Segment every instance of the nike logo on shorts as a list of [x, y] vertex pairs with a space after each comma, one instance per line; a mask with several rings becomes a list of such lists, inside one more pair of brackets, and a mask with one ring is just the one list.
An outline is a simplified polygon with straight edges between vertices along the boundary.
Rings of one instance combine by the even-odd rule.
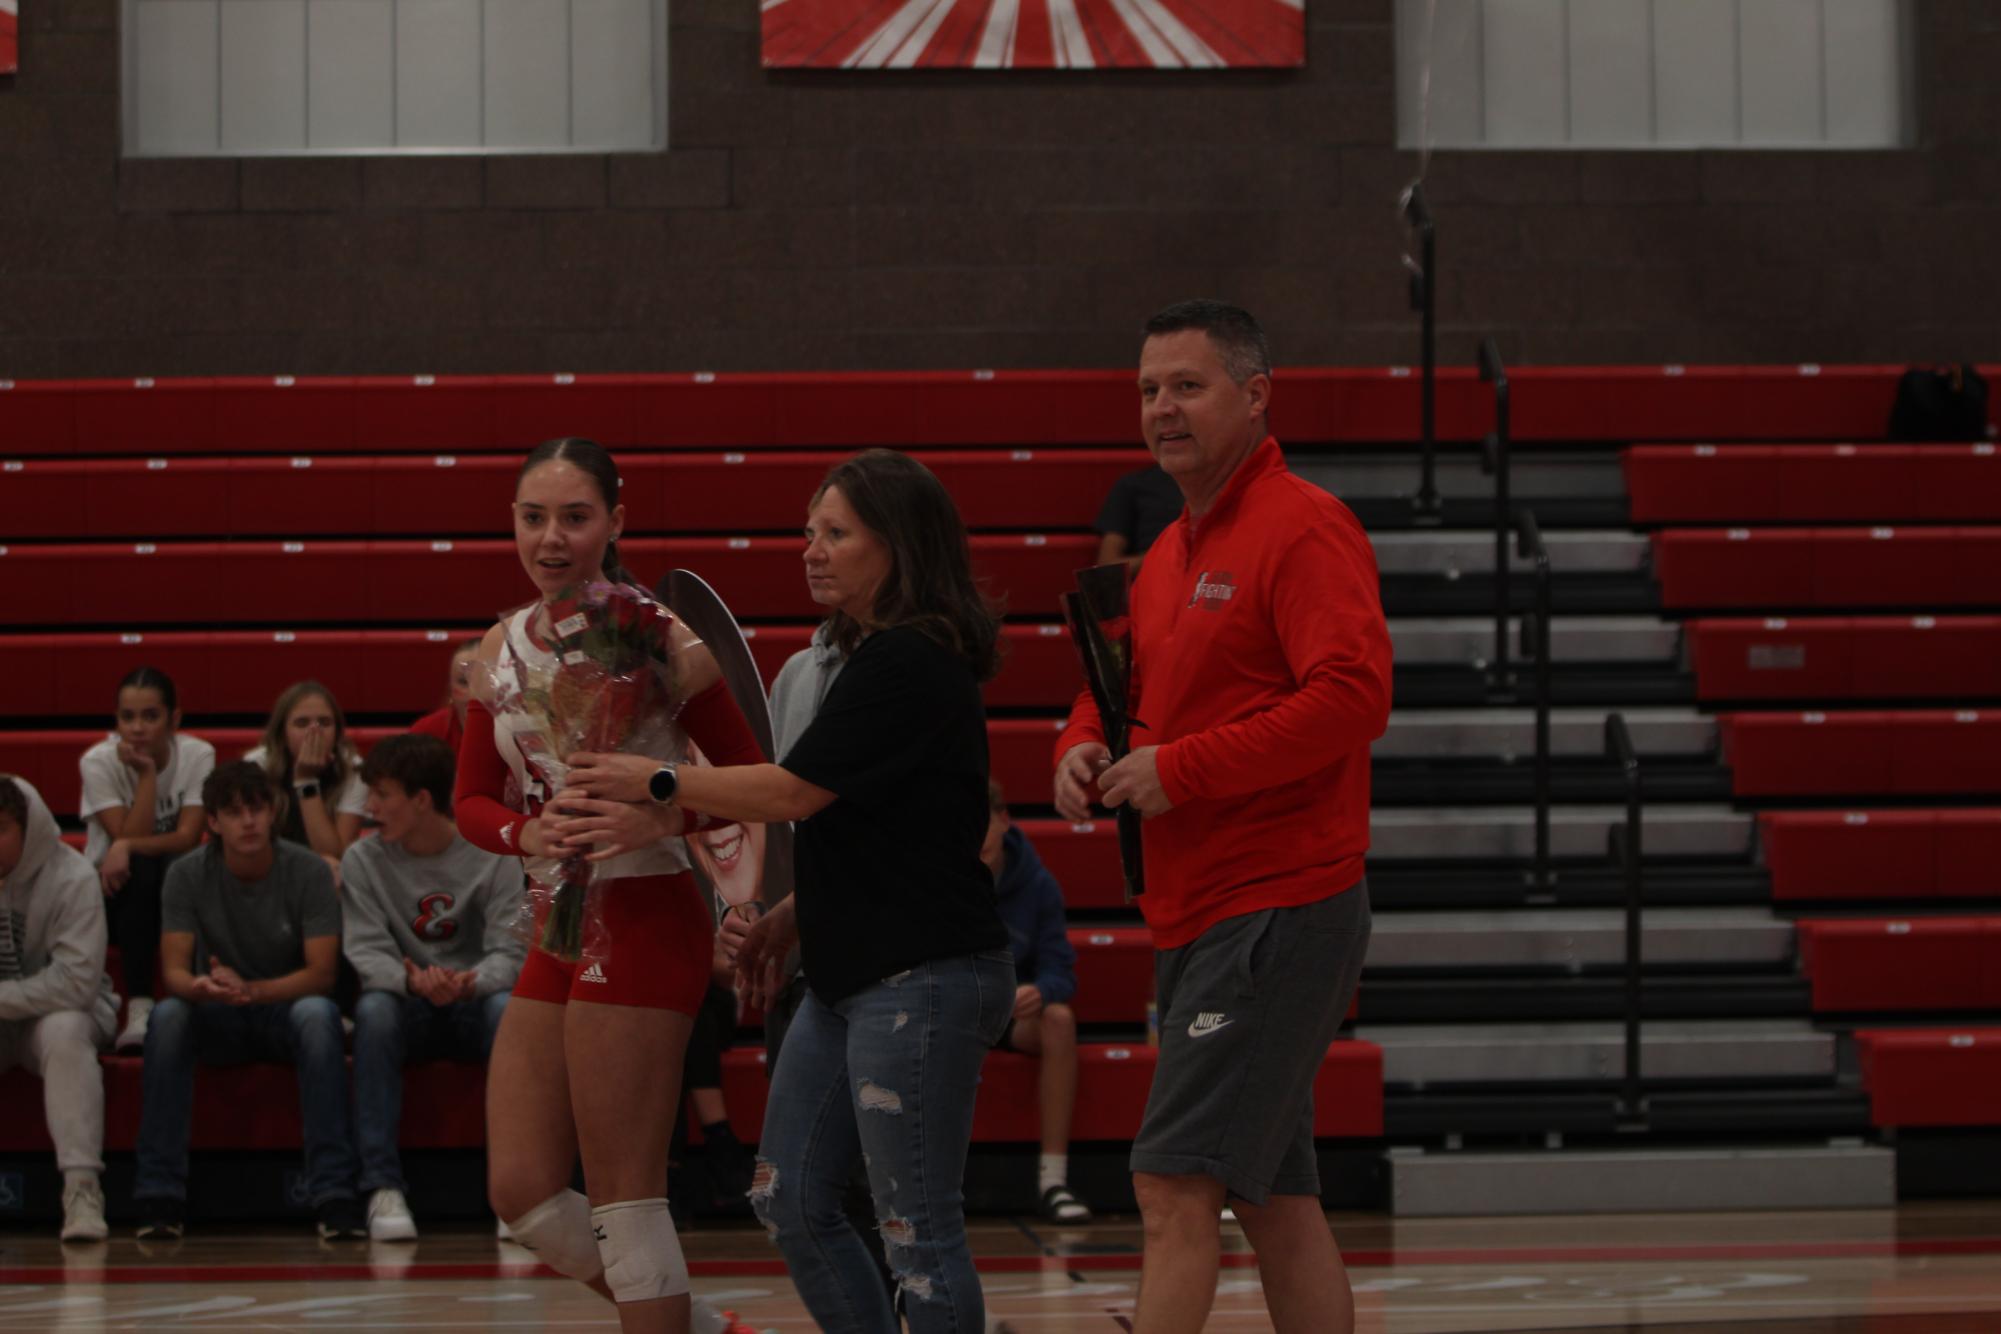
[[1206, 1036], [1226, 1027], [1234, 1021], [1227, 1018], [1223, 1012], [1201, 1012], [1189, 1026], [1187, 1030], [1189, 1038], [1198, 1038]]

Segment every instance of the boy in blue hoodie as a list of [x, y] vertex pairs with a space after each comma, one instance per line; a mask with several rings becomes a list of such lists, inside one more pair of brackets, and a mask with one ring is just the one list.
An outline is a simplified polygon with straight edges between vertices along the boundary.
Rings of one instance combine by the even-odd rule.
[[1025, 835], [1011, 825], [1000, 784], [989, 782], [990, 820], [981, 855], [996, 879], [998, 908], [1010, 934], [1018, 981], [1014, 1017], [1000, 1047], [1038, 1058], [1041, 1143], [1039, 1178], [1042, 1212], [1052, 1223], [1079, 1224], [1090, 1221], [1092, 1212], [1067, 1184], [1067, 1148], [1078, 1079], [1076, 1017], [1068, 1002], [1076, 994], [1075, 953], [1066, 933], [1062, 892]]

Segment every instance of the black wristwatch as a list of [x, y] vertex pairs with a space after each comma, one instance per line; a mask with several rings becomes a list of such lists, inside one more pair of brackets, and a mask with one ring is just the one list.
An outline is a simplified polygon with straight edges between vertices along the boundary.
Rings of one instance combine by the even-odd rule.
[[653, 773], [648, 782], [648, 794], [654, 802], [660, 804], [670, 804], [674, 799], [678, 790], [678, 777], [676, 765], [664, 764]]
[[320, 783], [316, 780], [306, 780], [294, 783], [293, 790], [300, 800], [315, 798], [319, 796], [321, 790]]

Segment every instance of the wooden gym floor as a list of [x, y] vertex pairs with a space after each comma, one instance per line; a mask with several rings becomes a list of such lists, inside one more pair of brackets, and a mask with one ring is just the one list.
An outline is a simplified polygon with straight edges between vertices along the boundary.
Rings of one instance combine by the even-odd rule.
[[[1458, 1334], [1463, 1331], [1643, 1331], [1654, 1334], [2001, 1334], [2001, 1202], [1919, 1204], [1888, 1211], [1399, 1221], [1375, 1215], [1336, 1214], [1332, 1221], [1353, 1273], [1362, 1329], [1370, 1334]], [[0, 1232], [0, 1330], [233, 1330], [509, 1331], [615, 1329], [610, 1308], [572, 1283], [537, 1273], [529, 1254], [480, 1230], [439, 1225], [413, 1244], [320, 1243], [302, 1227], [193, 1231], [181, 1244], [141, 1245], [124, 1229], [107, 1244], [64, 1247], [40, 1233]], [[1082, 1229], [1054, 1229], [1035, 1221], [978, 1219], [973, 1234], [990, 1310], [1020, 1334], [1108, 1334], [1128, 1328], [1138, 1273], [1138, 1233], [1132, 1218], [1113, 1218]], [[765, 1237], [754, 1225], [699, 1226], [685, 1241], [697, 1292], [735, 1311], [758, 1330], [803, 1331], [813, 1328]], [[1226, 1262], [1210, 1330], [1269, 1330], [1253, 1261], [1234, 1225], [1225, 1222]]]

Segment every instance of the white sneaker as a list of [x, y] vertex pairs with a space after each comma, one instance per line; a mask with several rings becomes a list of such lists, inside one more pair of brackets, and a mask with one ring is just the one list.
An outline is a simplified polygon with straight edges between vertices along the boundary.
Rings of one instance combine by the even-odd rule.
[[513, 1242], [515, 1238], [505, 1219], [496, 1218], [495, 1234], [498, 1241], [505, 1242]]
[[127, 1002], [127, 1022], [115, 1040], [114, 1047], [117, 1052], [143, 1051], [150, 1016], [155, 1003], [151, 997], [134, 997]]
[[417, 1229], [407, 1203], [401, 1191], [393, 1188], [382, 1188], [371, 1193], [367, 1209], [368, 1234], [372, 1241], [408, 1241], [417, 1239]]
[[104, 1212], [104, 1199], [100, 1184], [95, 1176], [75, 1180], [65, 1188], [63, 1199], [64, 1220], [59, 1239], [65, 1242], [97, 1242], [107, 1239], [108, 1229]]

